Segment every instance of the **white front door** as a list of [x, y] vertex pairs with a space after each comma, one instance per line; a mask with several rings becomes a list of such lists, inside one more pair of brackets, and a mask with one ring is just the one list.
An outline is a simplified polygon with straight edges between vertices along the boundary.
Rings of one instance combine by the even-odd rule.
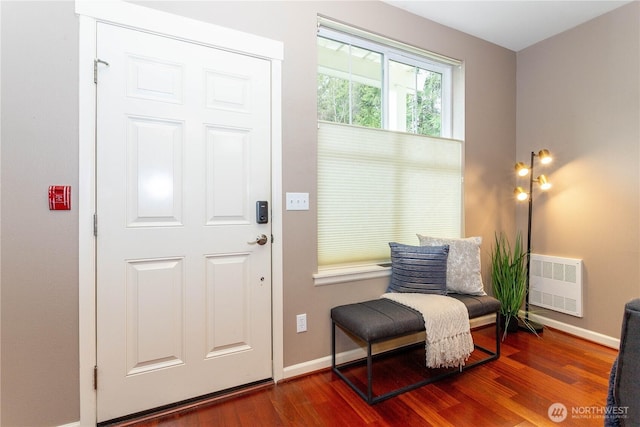
[[[269, 61], [102, 23], [97, 24], [97, 51], [100, 61], [97, 87], [96, 206], [97, 218], [97, 421], [103, 421], [259, 380], [271, 378], [271, 224], [256, 222], [256, 201], [270, 201], [270, 66]], [[262, 234], [268, 238], [262, 245], [255, 242]]]

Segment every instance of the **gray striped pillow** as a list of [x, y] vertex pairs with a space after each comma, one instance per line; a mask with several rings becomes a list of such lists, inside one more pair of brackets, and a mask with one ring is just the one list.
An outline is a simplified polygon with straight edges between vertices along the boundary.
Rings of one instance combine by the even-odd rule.
[[391, 259], [392, 267], [391, 282], [386, 292], [413, 293], [422, 293], [446, 295], [446, 283], [447, 261], [449, 250], [449, 245], [437, 246], [411, 246], [392, 242], [388, 244], [391, 249]]

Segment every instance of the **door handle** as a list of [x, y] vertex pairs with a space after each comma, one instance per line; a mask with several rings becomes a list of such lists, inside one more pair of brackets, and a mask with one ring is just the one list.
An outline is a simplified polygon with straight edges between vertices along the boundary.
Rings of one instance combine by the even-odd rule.
[[255, 241], [251, 241], [247, 243], [249, 244], [253, 244], [264, 245], [267, 243], [268, 239], [268, 237], [264, 234], [257, 236]]

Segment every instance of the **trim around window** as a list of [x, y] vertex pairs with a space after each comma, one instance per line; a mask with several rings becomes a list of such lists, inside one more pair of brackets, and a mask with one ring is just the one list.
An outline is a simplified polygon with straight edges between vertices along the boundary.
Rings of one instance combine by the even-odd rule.
[[317, 273], [313, 274], [314, 286], [320, 286], [329, 285], [386, 277], [391, 276], [391, 267], [387, 264], [371, 264], [367, 265], [335, 267], [320, 269]]
[[356, 28], [350, 25], [344, 24], [326, 17], [319, 15], [317, 19], [318, 29], [325, 28], [354, 36], [362, 39], [371, 41], [377, 44], [388, 46], [417, 56], [421, 58], [428, 58], [438, 63], [449, 64], [455, 66], [460, 66], [463, 61], [423, 49], [406, 44], [381, 35], [372, 33], [368, 31]]

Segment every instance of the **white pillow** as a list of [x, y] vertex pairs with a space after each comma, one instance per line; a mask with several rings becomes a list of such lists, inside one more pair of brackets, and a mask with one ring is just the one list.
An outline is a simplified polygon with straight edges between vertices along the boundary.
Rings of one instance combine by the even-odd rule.
[[449, 252], [447, 264], [447, 272], [446, 285], [448, 293], [456, 293], [482, 296], [486, 294], [481, 275], [481, 269], [480, 246], [482, 241], [482, 237], [473, 237], [456, 239], [448, 238], [440, 238], [418, 235], [421, 246], [436, 246], [449, 245]]

